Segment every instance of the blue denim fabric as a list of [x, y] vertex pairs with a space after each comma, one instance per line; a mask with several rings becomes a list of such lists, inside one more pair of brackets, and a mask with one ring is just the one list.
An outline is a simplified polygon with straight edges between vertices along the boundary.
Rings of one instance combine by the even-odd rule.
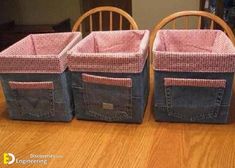
[[[171, 72], [155, 71], [155, 77], [154, 100], [154, 114], [157, 121], [185, 122], [190, 122], [213, 123], [227, 123], [229, 120], [229, 110], [231, 95], [233, 79], [234, 73], [218, 73], [180, 72]], [[226, 88], [218, 88], [183, 86], [164, 86], [164, 78], [176, 78], [199, 79], [222, 79], [226, 80]]]
[[75, 105], [75, 114], [78, 119], [91, 120], [95, 120], [111, 122], [141, 123], [142, 122], [145, 109], [147, 103], [147, 99], [149, 91], [149, 65], [148, 61], [147, 61], [143, 70], [141, 73], [134, 74], [112, 73], [103, 73], [95, 72], [97, 73], [83, 72], [84, 73], [93, 75], [102, 76], [116, 78], [132, 78], [132, 88], [105, 85], [89, 83], [82, 81], [82, 72], [72, 72], [72, 83], [73, 93]]
[[[74, 106], [73, 102], [71, 86], [71, 75], [67, 70], [61, 74], [1, 74], [3, 89], [8, 107], [10, 119], [27, 120], [54, 121], [70, 121], [73, 117]], [[52, 81], [54, 85], [54, 90], [48, 89], [29, 89], [25, 90], [19, 89], [11, 89], [9, 86], [9, 81], [26, 82], [39, 82]]]

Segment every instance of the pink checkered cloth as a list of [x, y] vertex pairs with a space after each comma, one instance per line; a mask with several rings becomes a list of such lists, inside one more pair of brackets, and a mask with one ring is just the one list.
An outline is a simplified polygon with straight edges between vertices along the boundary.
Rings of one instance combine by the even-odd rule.
[[54, 87], [53, 82], [48, 81], [46, 82], [23, 82], [9, 81], [9, 85], [11, 89], [27, 89], [25, 90], [30, 89], [54, 89]]
[[97, 32], [93, 32], [85, 38], [71, 50], [69, 52], [69, 68], [71, 71], [94, 72], [100, 72], [123, 73], [138, 73], [142, 71], [147, 58], [148, 52], [149, 30], [126, 30], [124, 31], [115, 31]]
[[235, 48], [229, 38], [222, 31], [218, 30], [160, 30], [157, 34], [154, 42], [153, 49], [154, 70], [166, 71], [183, 72], [235, 72]]
[[91, 75], [83, 73], [82, 76], [83, 83], [84, 82], [97, 84], [108, 85], [117, 86], [128, 87], [132, 87], [132, 82], [131, 78], [114, 78], [101, 76]]
[[206, 87], [221, 88], [225, 88], [226, 86], [226, 80], [207, 79], [193, 79], [177, 78], [164, 78], [164, 86], [187, 86], [202, 87]]
[[78, 32], [74, 33], [59, 33], [37, 34], [33, 34], [28, 36], [6, 49], [0, 53], [0, 73], [62, 73], [67, 67], [67, 51], [70, 49], [81, 40], [81, 33]]

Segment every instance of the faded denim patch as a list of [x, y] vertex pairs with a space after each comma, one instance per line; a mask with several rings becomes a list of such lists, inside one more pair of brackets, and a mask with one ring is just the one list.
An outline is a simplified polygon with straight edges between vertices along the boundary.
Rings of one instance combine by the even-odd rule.
[[[1, 74], [3, 89], [4, 93], [8, 107], [9, 115], [11, 119], [26, 120], [54, 121], [69, 121], [73, 118], [74, 106], [71, 87], [71, 79], [70, 74], [67, 70], [61, 74]], [[42, 82], [52, 82], [55, 88], [51, 89], [43, 88], [27, 89], [15, 88], [11, 88], [9, 84], [10, 81], [21, 82], [26, 83], [35, 82], [33, 83]]]
[[[154, 115], [156, 120], [159, 121], [187, 122], [215, 123], [227, 123], [229, 120], [229, 110], [231, 95], [233, 79], [233, 73], [209, 73], [187, 72], [173, 72], [155, 71], [154, 100]], [[219, 87], [214, 84], [213, 83], [214, 87], [196, 86], [168, 86], [164, 85], [164, 78], [188, 79], [192, 79], [219, 80], [226, 80], [226, 87]]]

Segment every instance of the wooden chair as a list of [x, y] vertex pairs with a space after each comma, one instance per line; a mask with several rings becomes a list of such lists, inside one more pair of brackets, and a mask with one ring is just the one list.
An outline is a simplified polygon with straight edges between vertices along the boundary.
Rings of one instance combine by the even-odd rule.
[[202, 25], [202, 16], [211, 20], [210, 25], [210, 29], [214, 29], [215, 25], [215, 23], [222, 27], [222, 28], [229, 38], [230, 38], [234, 45], [235, 45], [235, 38], [233, 33], [231, 29], [224, 20], [223, 20], [217, 16], [208, 12], [202, 11], [181, 11], [168, 16], [163, 19], [157, 24], [155, 26], [151, 33], [150, 40], [150, 47], [152, 50], [152, 47], [157, 31], [161, 29], [169, 23], [172, 22], [172, 29], [175, 29], [176, 27], [176, 19], [179, 18], [184, 17], [185, 19], [185, 23], [184, 25], [187, 30], [189, 27], [189, 16], [197, 16], [198, 18], [198, 20], [197, 29], [201, 29]]
[[[197, 30], [202, 28], [202, 16], [211, 20], [210, 25], [210, 29], [214, 29], [215, 25], [215, 23], [219, 25], [224, 31], [231, 40], [235, 47], [235, 37], [231, 29], [224, 20], [223, 20], [217, 16], [208, 12], [202, 11], [181, 11], [168, 16], [163, 19], [157, 24], [155, 26], [151, 33], [150, 40], [150, 54], [152, 51], [153, 43], [157, 32], [169, 23], [172, 22], [172, 29], [175, 29], [176, 27], [176, 21], [174, 21], [178, 18], [184, 17], [185, 19], [185, 23], [184, 25], [187, 30], [189, 27], [189, 16], [197, 16], [198, 18]], [[235, 93], [235, 78], [234, 80], [233, 89], [233, 93]], [[151, 58], [152, 60], [152, 57]]]
[[80, 32], [82, 32], [82, 23], [88, 16], [89, 18], [89, 22], [90, 32], [93, 31], [93, 20], [92, 15], [96, 13], [99, 13], [99, 30], [102, 31], [102, 12], [108, 11], [109, 13], [109, 29], [112, 30], [113, 30], [113, 13], [115, 13], [119, 14], [120, 17], [119, 22], [119, 30], [122, 30], [123, 24], [123, 16], [130, 24], [130, 29], [138, 29], [138, 27], [135, 21], [128, 13], [121, 9], [115, 7], [109, 6], [105, 6], [101, 7], [98, 7], [90, 10], [85, 13], [80, 17], [78, 19], [74, 25], [72, 31], [77, 31], [79, 27]]

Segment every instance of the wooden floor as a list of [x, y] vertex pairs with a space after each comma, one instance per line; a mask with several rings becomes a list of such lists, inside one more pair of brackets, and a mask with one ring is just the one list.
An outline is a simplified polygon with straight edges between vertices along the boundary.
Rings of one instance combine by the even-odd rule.
[[[180, 167], [185, 168], [235, 168], [235, 119], [231, 124], [225, 125], [191, 124], [161, 123], [154, 121], [151, 108], [152, 96], [151, 90], [149, 101], [145, 115], [143, 124], [139, 125], [135, 124], [123, 124], [81, 121], [75, 119], [69, 123], [36, 122], [14, 121], [8, 118], [6, 106], [2, 93], [0, 93], [0, 152], [11, 152], [19, 159], [28, 159], [30, 154], [45, 154], [64, 155], [63, 159], [50, 159], [47, 165], [19, 165], [15, 164], [7, 167], [42, 167], [57, 168], [102, 167], [106, 168], [121, 167], [132, 168], [130, 167], [169, 168], [176, 168]], [[232, 103], [231, 112], [235, 112], [235, 99]], [[1, 159], [0, 167], [4, 167]]]

